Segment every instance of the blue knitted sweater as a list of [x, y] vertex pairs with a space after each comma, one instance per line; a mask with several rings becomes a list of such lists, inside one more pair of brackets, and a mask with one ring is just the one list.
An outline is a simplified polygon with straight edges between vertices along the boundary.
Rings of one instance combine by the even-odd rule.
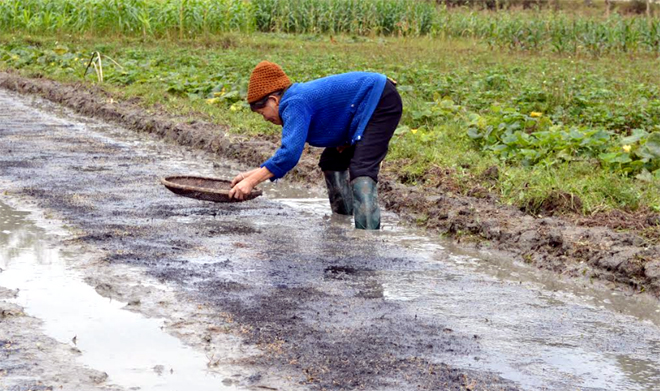
[[261, 166], [267, 168], [274, 176], [271, 180], [280, 179], [298, 163], [306, 142], [315, 147], [335, 147], [354, 144], [359, 140], [380, 99], [387, 79], [384, 75], [364, 72], [352, 72], [322, 78], [304, 83], [294, 83], [283, 95], [279, 105], [279, 114], [283, 122], [281, 146], [275, 154]]

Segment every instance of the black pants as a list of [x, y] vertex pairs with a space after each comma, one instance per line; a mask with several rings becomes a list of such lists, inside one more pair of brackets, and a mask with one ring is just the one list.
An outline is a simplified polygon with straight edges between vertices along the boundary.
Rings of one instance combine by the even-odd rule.
[[389, 142], [393, 135], [402, 115], [402, 102], [394, 84], [388, 80], [375, 110], [364, 131], [360, 140], [355, 144], [339, 152], [337, 148], [326, 148], [320, 157], [319, 166], [324, 171], [342, 171], [349, 170], [351, 180], [361, 176], [368, 176], [377, 182], [380, 164], [387, 154]]

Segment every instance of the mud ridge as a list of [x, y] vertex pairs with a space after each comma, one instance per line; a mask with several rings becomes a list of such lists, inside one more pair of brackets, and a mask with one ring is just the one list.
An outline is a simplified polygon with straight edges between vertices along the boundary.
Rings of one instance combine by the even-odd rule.
[[[398, 213], [405, 219], [449, 236], [475, 248], [505, 253], [523, 262], [562, 274], [600, 280], [611, 287], [651, 293], [660, 297], [660, 246], [648, 244], [641, 236], [631, 232], [618, 232], [607, 227], [591, 226], [580, 226], [559, 217], [534, 218], [513, 207], [498, 204], [496, 200], [455, 194], [442, 187], [415, 187], [402, 184], [400, 179], [385, 170], [379, 185], [382, 203], [390, 210]], [[102, 89], [81, 84], [65, 84], [42, 78], [34, 79], [23, 77], [13, 72], [0, 72], [0, 87], [22, 93], [35, 94], [73, 109], [81, 114], [115, 122], [133, 130], [155, 134], [172, 142], [205, 150], [251, 165], [258, 165], [269, 157], [277, 148], [277, 142], [267, 138], [249, 138], [226, 134], [226, 127], [202, 121], [185, 121], [165, 112], [149, 113], [132, 101], [117, 102], [115, 97]], [[300, 162], [288, 176], [303, 182], [320, 182], [320, 173], [316, 165], [317, 152], [307, 147]]]

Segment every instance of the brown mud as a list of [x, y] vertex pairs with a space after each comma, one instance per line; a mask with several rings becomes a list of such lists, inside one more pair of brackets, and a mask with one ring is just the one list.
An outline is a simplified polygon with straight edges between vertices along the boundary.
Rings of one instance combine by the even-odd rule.
[[[606, 215], [601, 226], [594, 217], [582, 219], [554, 217], [534, 217], [513, 207], [500, 204], [492, 197], [477, 194], [473, 197], [456, 194], [440, 184], [436, 187], [412, 187], [401, 183], [403, 179], [395, 177], [384, 169], [379, 188], [381, 199], [385, 207], [425, 227], [450, 236], [463, 243], [491, 251], [503, 251], [526, 263], [565, 275], [601, 280], [613, 288], [623, 289], [660, 295], [660, 246], [651, 242], [629, 222], [612, 228], [607, 226], [611, 218]], [[35, 94], [73, 109], [82, 114], [116, 122], [133, 130], [155, 134], [163, 138], [183, 145], [201, 149], [251, 165], [257, 165], [269, 157], [278, 146], [271, 138], [249, 138], [228, 134], [222, 126], [202, 121], [184, 121], [164, 112], [148, 112], [135, 101], [116, 102], [116, 98], [100, 88], [77, 84], [64, 84], [45, 79], [30, 79], [11, 72], [0, 74], [0, 86], [17, 92]], [[288, 176], [304, 182], [321, 181], [316, 164], [317, 152], [307, 148], [300, 162]], [[653, 228], [659, 220], [648, 216], [641, 228]], [[616, 227], [631, 229], [623, 232]]]

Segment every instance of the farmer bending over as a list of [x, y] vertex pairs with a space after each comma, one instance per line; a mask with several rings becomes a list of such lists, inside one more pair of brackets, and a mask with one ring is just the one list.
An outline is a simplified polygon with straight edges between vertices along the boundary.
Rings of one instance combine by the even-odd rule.
[[268, 179], [275, 180], [281, 178], [298, 163], [306, 142], [313, 146], [325, 148], [320, 158], [319, 165], [325, 176], [331, 208], [334, 213], [349, 215], [354, 214], [356, 229], [380, 229], [380, 211], [378, 206], [377, 185], [380, 164], [387, 154], [389, 142], [402, 116], [402, 102], [394, 84], [383, 75], [375, 73], [354, 72], [330, 76], [304, 83], [292, 83], [279, 65], [264, 60], [254, 68], [249, 80], [247, 100], [252, 110], [262, 115], [266, 121], [283, 126], [281, 146], [277, 152], [259, 168], [239, 174], [232, 181], [231, 197], [242, 199], [258, 184]]

